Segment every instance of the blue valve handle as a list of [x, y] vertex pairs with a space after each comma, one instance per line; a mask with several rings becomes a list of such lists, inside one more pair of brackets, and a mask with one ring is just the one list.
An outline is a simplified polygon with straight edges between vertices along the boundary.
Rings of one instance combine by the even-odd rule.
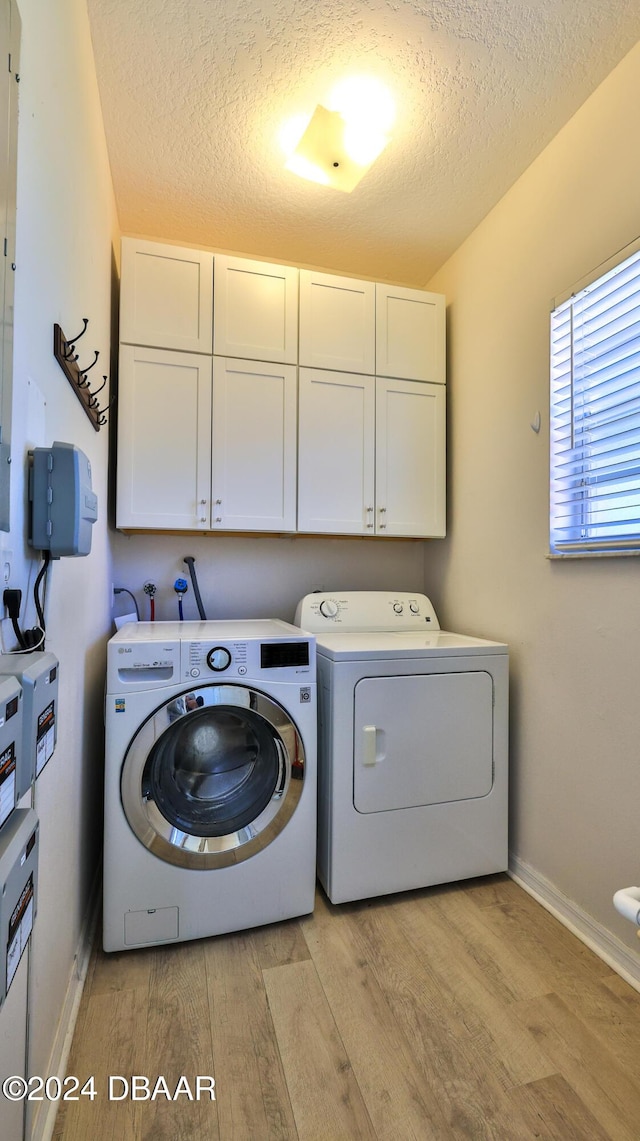
[[176, 591], [178, 598], [178, 602], [179, 620], [183, 622], [184, 618], [182, 599], [188, 588], [187, 580], [183, 578], [177, 578], [174, 584], [174, 590]]

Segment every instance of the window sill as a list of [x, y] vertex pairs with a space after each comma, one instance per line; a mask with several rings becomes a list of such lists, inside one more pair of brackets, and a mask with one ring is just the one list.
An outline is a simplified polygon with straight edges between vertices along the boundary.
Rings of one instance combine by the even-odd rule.
[[545, 558], [551, 561], [561, 561], [587, 559], [602, 558], [619, 558], [636, 557], [640, 556], [640, 549], [632, 550], [608, 551], [575, 551], [563, 553], [546, 553]]

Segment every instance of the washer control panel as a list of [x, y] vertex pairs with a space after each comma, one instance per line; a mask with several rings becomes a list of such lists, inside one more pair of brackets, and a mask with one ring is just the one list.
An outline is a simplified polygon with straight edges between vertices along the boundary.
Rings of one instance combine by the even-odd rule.
[[439, 630], [439, 623], [430, 600], [425, 595], [418, 593], [371, 591], [326, 593], [319, 592], [305, 596], [297, 606], [295, 624], [313, 633], [326, 632], [331, 630], [348, 632], [367, 631], [411, 631], [428, 629]]
[[290, 623], [277, 619], [241, 619], [237, 620], [138, 623], [126, 625], [109, 640], [107, 655], [107, 693], [113, 694], [154, 689], [179, 682], [209, 684], [228, 680], [237, 683], [257, 681], [261, 678], [275, 682], [299, 683], [301, 673], [306, 683], [315, 682], [315, 639]]
[[254, 640], [234, 640], [222, 642], [194, 641], [184, 642], [181, 647], [181, 675], [184, 680], [199, 681], [256, 679], [267, 674], [275, 680], [292, 680], [292, 675], [312, 672], [315, 667], [315, 640], [302, 638], [298, 639], [268, 641]]

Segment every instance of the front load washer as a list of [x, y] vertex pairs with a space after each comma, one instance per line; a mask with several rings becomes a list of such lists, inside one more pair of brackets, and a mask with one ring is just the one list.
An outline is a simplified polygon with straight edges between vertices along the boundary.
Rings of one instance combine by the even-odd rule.
[[314, 904], [316, 841], [316, 714], [315, 639], [279, 620], [128, 623], [109, 641], [107, 670], [103, 945], [107, 951], [185, 940], [248, 928], [311, 912]]
[[508, 716], [508, 647], [503, 644], [441, 631], [433, 606], [423, 594], [370, 592], [318, 593], [306, 596], [298, 606], [295, 623], [316, 635], [319, 709], [318, 766], [318, 875], [331, 901], [338, 903], [492, 873], [507, 868]]

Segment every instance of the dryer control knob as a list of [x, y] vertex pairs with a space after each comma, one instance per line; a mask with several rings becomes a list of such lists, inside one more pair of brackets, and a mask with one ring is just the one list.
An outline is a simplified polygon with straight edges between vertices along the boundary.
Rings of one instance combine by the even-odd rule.
[[410, 602], [410, 607], [409, 607], [412, 614], [419, 614], [419, 604], [416, 602]]
[[393, 604], [393, 608], [394, 612], [398, 614], [402, 614], [404, 608], [402, 603], [398, 602], [397, 602]]
[[227, 669], [231, 663], [231, 655], [226, 647], [217, 646], [212, 648], [207, 655], [207, 664], [214, 672], [221, 672]]
[[336, 618], [339, 609], [337, 603], [333, 600], [329, 599], [321, 601], [319, 608], [322, 615], [328, 618]]

